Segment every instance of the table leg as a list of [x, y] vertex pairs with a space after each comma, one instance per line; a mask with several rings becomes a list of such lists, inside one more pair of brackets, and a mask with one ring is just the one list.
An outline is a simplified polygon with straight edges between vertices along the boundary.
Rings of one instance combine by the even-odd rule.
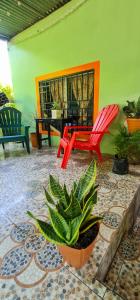
[[36, 129], [37, 139], [38, 145], [38, 149], [41, 149], [42, 147], [41, 134], [39, 132], [39, 123], [37, 119], [36, 122]]
[[48, 142], [50, 148], [51, 146], [51, 135], [50, 124], [48, 124]]

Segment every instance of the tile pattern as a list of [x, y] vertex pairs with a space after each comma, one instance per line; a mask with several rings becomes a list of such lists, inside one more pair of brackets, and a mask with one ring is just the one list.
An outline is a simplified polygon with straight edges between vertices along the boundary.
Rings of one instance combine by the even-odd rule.
[[10, 236], [13, 241], [21, 243], [19, 242], [22, 242], [26, 240], [26, 239], [29, 235], [34, 233], [35, 231], [35, 226], [33, 224], [29, 223], [23, 223], [19, 224], [15, 226], [14, 227], [11, 231]]
[[8, 277], [12, 277], [22, 272], [29, 264], [32, 256], [28, 253], [26, 253], [25, 249], [22, 247], [15, 247], [3, 257], [0, 268], [0, 276], [8, 278]]
[[[25, 269], [30, 268], [30, 264], [34, 256], [34, 262], [36, 265], [35, 267], [38, 273], [41, 270], [37, 270], [39, 269], [44, 270], [47, 274], [48, 270], [52, 271], [56, 270], [62, 266], [63, 259], [55, 246], [47, 242], [44, 238], [35, 228], [33, 224], [29, 223], [20, 223], [15, 226], [11, 231], [9, 238], [11, 238], [11, 242], [15, 241], [14, 248], [12, 242], [12, 247], [1, 259], [0, 270], [0, 274], [1, 278], [13, 278], [17, 280], [16, 276], [20, 274], [25, 271]], [[20, 245], [16, 246], [17, 242]], [[19, 237], [21, 232], [21, 238]]]
[[120, 215], [115, 213], [116, 212], [106, 212], [104, 213], [103, 214], [103, 224], [105, 224], [105, 225], [110, 227], [114, 229], [118, 228], [121, 221], [121, 217]]
[[[1, 216], [0, 225], [1, 242], [0, 251], [1, 255], [0, 268], [4, 265], [6, 258], [9, 253], [15, 254], [14, 249], [18, 249], [19, 254], [21, 250], [21, 259], [24, 252], [25, 258], [25, 263], [28, 259], [25, 269], [21, 264], [17, 254], [15, 264], [15, 273], [7, 278], [3, 273], [0, 283], [0, 299], [21, 299], [28, 300], [45, 299], [49, 300], [66, 299], [121, 299], [121, 293], [116, 284], [116, 295], [111, 292], [112, 286], [109, 291], [104, 284], [95, 279], [95, 275], [99, 275], [101, 279], [101, 271], [106, 269], [112, 259], [122, 235], [132, 225], [129, 221], [135, 217], [135, 212], [139, 211], [138, 202], [138, 194], [135, 200], [137, 204], [137, 210], [132, 205], [132, 200], [139, 185], [140, 167], [135, 167], [131, 166], [131, 174], [124, 176], [115, 175], [111, 171], [112, 161], [106, 157], [103, 164], [98, 163], [97, 181], [99, 184], [99, 190], [98, 194], [99, 200], [95, 208], [94, 213], [105, 215], [101, 225], [97, 243], [88, 263], [80, 270], [75, 270], [67, 265], [63, 266], [62, 258], [57, 251], [56, 247], [46, 242], [41, 235], [38, 234], [34, 225], [30, 223], [25, 211], [30, 210], [43, 219], [47, 218], [47, 210], [44, 202], [44, 198], [43, 186], [47, 186], [49, 173], [55, 176], [58, 176], [61, 183], [66, 183], [69, 188], [72, 186], [73, 180], [78, 179], [83, 171], [87, 168], [87, 165], [93, 157], [83, 152], [81, 154], [77, 152], [73, 153], [67, 170], [60, 169], [60, 160], [56, 160], [56, 149], [44, 149], [37, 151], [33, 151], [30, 156], [19, 146], [19, 150], [15, 151], [13, 144], [13, 152], [7, 144], [5, 155], [0, 151], [0, 172], [1, 180], [0, 209]], [[135, 227], [133, 234], [140, 229], [138, 223]], [[108, 252], [109, 245], [112, 245], [111, 252]], [[120, 261], [125, 259], [118, 254]], [[102, 270], [99, 268], [102, 261]], [[136, 261], [139, 263], [139, 256]], [[136, 239], [138, 242], [138, 235]]]
[[57, 268], [61, 267], [63, 260], [57, 249], [55, 245], [48, 243], [47, 243], [45, 247], [38, 253], [36, 257], [36, 261], [38, 265], [39, 266], [44, 270], [49, 269], [53, 270]]
[[123, 237], [110, 269], [107, 275], [105, 283], [111, 289], [116, 293], [120, 295], [123, 299], [130, 300], [139, 300], [140, 298], [140, 229], [139, 231], [140, 225], [140, 218], [138, 217], [132, 229]]
[[29, 235], [29, 236], [25, 242], [25, 250], [28, 252], [34, 253], [39, 251], [40, 250], [44, 247], [46, 243], [45, 238], [37, 233], [35, 234]]

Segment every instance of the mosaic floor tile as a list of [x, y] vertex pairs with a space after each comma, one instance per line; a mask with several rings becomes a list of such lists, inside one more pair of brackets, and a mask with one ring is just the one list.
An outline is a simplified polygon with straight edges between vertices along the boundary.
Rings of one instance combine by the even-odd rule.
[[12, 230], [10, 235], [13, 241], [21, 243], [21, 242], [25, 241], [27, 237], [31, 234], [35, 232], [35, 226], [33, 224], [29, 223], [20, 223], [22, 224], [18, 224], [18, 226], [15, 226]]
[[9, 236], [5, 237], [4, 239], [0, 244], [0, 257], [2, 257], [15, 246], [15, 244], [11, 239]]
[[94, 279], [92, 283], [92, 288], [93, 292], [102, 298], [103, 298], [104, 295], [106, 291], [106, 289], [105, 285], [104, 285], [100, 282], [97, 280], [94, 281]]
[[115, 285], [119, 275], [121, 268], [123, 264], [123, 260], [120, 256], [118, 252], [116, 253], [118, 254], [116, 254], [111, 266], [111, 269], [110, 269], [108, 274], [107, 275], [105, 280], [105, 284], [111, 289], [114, 289]]
[[40, 251], [37, 253], [36, 257], [36, 261], [37, 265], [39, 265], [41, 269], [45, 270], [50, 269], [52, 270], [58, 268], [62, 266], [62, 264], [63, 260], [61, 255], [59, 253], [56, 246], [52, 244], [48, 243], [46, 243], [45, 247]]
[[[19, 150], [15, 151], [14, 147], [12, 153], [8, 144], [4, 158], [3, 152], [0, 149], [0, 162], [1, 166], [0, 171], [1, 184], [0, 203], [0, 212], [1, 216], [0, 223], [0, 231], [1, 237], [5, 237], [12, 229], [11, 236], [3, 241], [1, 250], [2, 262], [5, 266], [8, 261], [10, 267], [8, 271], [14, 271], [14, 279], [2, 279], [0, 282], [0, 294], [0, 299], [19, 300], [39, 300], [84, 299], [99, 299], [105, 295], [105, 300], [114, 299], [120, 299], [110, 291], [106, 292], [106, 287], [94, 278], [97, 270], [102, 260], [103, 255], [107, 253], [109, 242], [115, 237], [114, 233], [121, 227], [122, 220], [125, 216], [139, 184], [139, 177], [134, 175], [136, 172], [121, 177], [111, 172], [112, 166], [112, 162], [110, 159], [101, 164], [97, 162], [98, 172], [97, 180], [99, 183], [98, 204], [95, 206], [94, 213], [106, 213], [103, 223], [104, 229], [96, 244], [95, 251], [91, 256], [89, 261], [85, 267], [77, 271], [70, 268], [67, 271], [62, 264], [62, 259], [55, 247], [45, 241], [41, 236], [37, 234], [35, 227], [30, 223], [25, 211], [30, 210], [44, 219], [47, 217], [47, 209], [44, 205], [44, 198], [43, 186], [47, 186], [49, 173], [54, 176], [58, 176], [61, 183], [67, 183], [69, 190], [72, 185], [74, 179], [79, 179], [80, 175], [87, 167], [92, 158], [86, 152], [82, 153], [74, 152], [69, 163], [67, 170], [60, 169], [61, 159], [56, 159], [56, 150], [45, 147], [40, 151], [36, 150], [29, 156], [22, 150], [19, 144]], [[135, 240], [139, 241], [139, 224], [134, 229]], [[23, 249], [19, 258], [20, 251], [15, 255], [12, 251], [13, 247]], [[30, 257], [30, 262], [28, 266], [26, 265]], [[119, 287], [119, 283], [116, 290], [118, 294]], [[7, 269], [3, 269], [6, 275]], [[25, 254], [24, 261], [21, 259]], [[139, 256], [136, 263], [139, 263]], [[126, 210], [123, 215], [124, 207]], [[108, 242], [105, 240], [108, 236]], [[25, 264], [27, 268], [24, 269]]]
[[113, 229], [108, 227], [103, 224], [101, 224], [100, 227], [99, 234], [101, 238], [105, 240], [105, 241], [109, 243], [111, 240], [112, 236], [114, 232], [114, 230]]
[[123, 298], [129, 300], [139, 300], [140, 294], [140, 262], [134, 261], [132, 262], [125, 262], [122, 267], [117, 281], [116, 283], [115, 290], [113, 290]]
[[128, 238], [126, 238], [122, 241], [120, 246], [119, 248], [119, 252], [121, 257], [127, 260], [132, 260], [137, 259], [140, 254], [140, 247], [139, 243], [135, 242], [137, 241], [133, 239], [133, 240], [127, 237]]
[[36, 234], [31, 235], [26, 239], [25, 244], [25, 250], [28, 252], [34, 253], [39, 251], [40, 250], [45, 246], [46, 242], [45, 238], [41, 235], [36, 233]]
[[60, 271], [53, 273], [49, 273], [46, 280], [45, 281], [42, 285], [42, 295], [46, 296], [46, 298], [44, 299], [57, 300], [55, 299], [62, 300], [60, 299], [69, 300], [89, 300], [98, 300], [102, 299], [93, 292], [84, 284], [76, 277], [71, 274], [68, 269], [64, 267]]
[[38, 285], [40, 282], [44, 280], [44, 279], [47, 275], [47, 273], [41, 270], [36, 264], [34, 260], [32, 260], [32, 261], [29, 266], [29, 267], [24, 270], [20, 275], [16, 276], [16, 283], [22, 287], [29, 288], [33, 286]]
[[27, 253], [23, 247], [16, 247], [12, 249], [3, 257], [0, 267], [0, 276], [2, 277], [9, 278], [14, 276], [20, 273], [30, 264], [32, 256], [30, 255], [32, 254]]
[[107, 291], [105, 294], [104, 298], [102, 299], [107, 300], [123, 300], [123, 298], [122, 298], [118, 295], [114, 293], [110, 292], [112, 291]]
[[109, 212], [113, 212], [117, 214], [118, 215], [123, 216], [123, 214], [126, 208], [122, 206], [114, 206], [110, 208], [109, 211]]
[[114, 212], [111, 212], [107, 211], [109, 212], [104, 212], [103, 215], [103, 224], [105, 224], [105, 225], [110, 227], [114, 229], [117, 228], [118, 228], [119, 225], [121, 221], [121, 219], [120, 215], [119, 215]]
[[137, 270], [140, 270], [140, 240], [136, 239], [137, 232], [139, 222], [139, 218], [138, 217], [135, 224], [123, 238], [121, 242], [119, 247], [112, 264], [106, 278], [105, 283], [110, 289], [112, 289], [124, 299], [129, 300], [137, 300], [139, 299], [140, 291], [140, 284], [139, 286], [140, 278], [140, 272]]

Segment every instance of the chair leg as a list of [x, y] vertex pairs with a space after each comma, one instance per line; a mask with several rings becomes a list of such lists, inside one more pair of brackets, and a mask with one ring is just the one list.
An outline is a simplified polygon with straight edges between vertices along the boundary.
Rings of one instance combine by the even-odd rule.
[[72, 150], [70, 146], [68, 144], [68, 146], [65, 150], [63, 158], [61, 165], [61, 168], [66, 169], [70, 155], [71, 155], [71, 150]]
[[23, 147], [24, 149], [24, 142], [22, 142]]
[[26, 137], [25, 141], [27, 152], [30, 153], [30, 148], [29, 139], [30, 138]]
[[5, 150], [5, 146], [3, 142], [2, 144], [3, 150]]
[[60, 143], [58, 148], [57, 157], [60, 157], [61, 151], [61, 147], [62, 149], [61, 143]]

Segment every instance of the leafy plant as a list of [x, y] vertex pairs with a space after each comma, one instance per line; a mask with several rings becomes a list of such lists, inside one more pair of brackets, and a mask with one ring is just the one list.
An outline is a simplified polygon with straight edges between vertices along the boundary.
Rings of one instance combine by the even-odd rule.
[[126, 114], [127, 118], [140, 118], [140, 95], [137, 101], [138, 102], [132, 101], [127, 101], [128, 105], [123, 108], [124, 113]]
[[137, 114], [140, 118], [140, 95], [139, 97], [136, 105]]
[[124, 126], [120, 126], [119, 131], [119, 133], [114, 137], [114, 141], [115, 151], [119, 159], [120, 158], [127, 158], [131, 161], [136, 162], [140, 161], [140, 131], [132, 132], [134, 133], [129, 134], [127, 128]]
[[126, 127], [124, 126], [120, 126], [119, 131], [119, 133], [114, 137], [114, 141], [115, 151], [119, 159], [123, 158], [127, 158], [128, 157], [129, 149], [129, 145], [130, 141], [129, 138], [129, 134]]
[[6, 94], [7, 98], [11, 101], [15, 100], [14, 99], [13, 90], [11, 86], [9, 85], [3, 86], [0, 82], [0, 92], [2, 92]]
[[93, 160], [88, 168], [86, 172], [82, 176], [78, 182], [74, 182], [70, 193], [68, 192], [65, 183], [63, 187], [51, 174], [49, 177], [49, 191], [45, 190], [46, 200], [46, 204], [48, 208], [49, 216], [49, 221], [47, 222], [42, 221], [36, 218], [31, 212], [27, 212], [29, 216], [35, 220], [38, 228], [45, 238], [49, 241], [53, 243], [63, 245], [67, 245], [73, 248], [80, 237], [84, 233], [96, 223], [101, 220], [101, 216], [93, 216], [92, 213], [94, 205], [97, 203], [97, 185], [95, 185], [96, 173], [96, 164]]
[[58, 110], [56, 109], [60, 110], [61, 109], [60, 104], [56, 101], [55, 100], [52, 104], [52, 108], [50, 109]]
[[136, 132], [131, 133], [129, 139], [129, 150], [128, 157], [130, 161], [131, 159], [131, 162], [136, 163], [136, 162], [140, 162], [140, 131], [136, 131]]

